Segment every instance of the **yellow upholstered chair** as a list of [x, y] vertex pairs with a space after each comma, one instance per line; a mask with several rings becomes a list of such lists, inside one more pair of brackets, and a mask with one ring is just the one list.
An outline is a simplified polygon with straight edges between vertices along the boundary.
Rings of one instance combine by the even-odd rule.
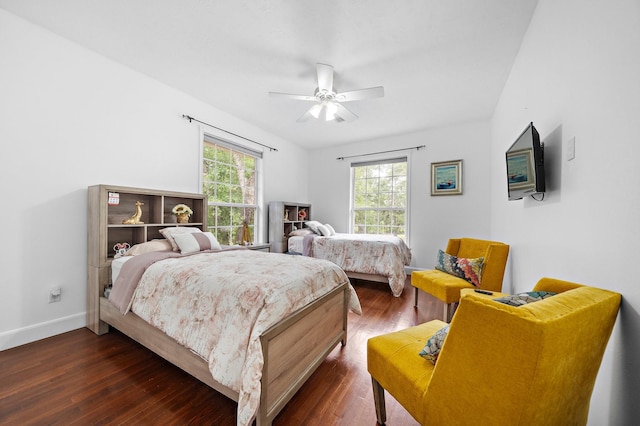
[[419, 355], [428, 338], [447, 323], [436, 320], [403, 330], [369, 339], [367, 346], [367, 363], [372, 379], [377, 418], [381, 425], [386, 421], [385, 389], [422, 425], [527, 426], [583, 425], [587, 423], [591, 395], [604, 352], [616, 319], [621, 297], [618, 293], [550, 278], [542, 278], [533, 290], [558, 293], [550, 297], [518, 307], [492, 300], [499, 295], [487, 296], [463, 289], [459, 306], [435, 364]]
[[[445, 253], [461, 258], [472, 259], [484, 257], [480, 278], [480, 288], [488, 291], [501, 292], [503, 279], [509, 251], [509, 245], [499, 242], [467, 238], [449, 239]], [[472, 284], [466, 280], [442, 271], [434, 269], [435, 270], [414, 271], [411, 275], [411, 283], [415, 290], [415, 297], [414, 306], [418, 307], [418, 291], [422, 290], [432, 295], [444, 303], [443, 321], [449, 322], [453, 313], [454, 305], [459, 302], [461, 289], [474, 288]]]

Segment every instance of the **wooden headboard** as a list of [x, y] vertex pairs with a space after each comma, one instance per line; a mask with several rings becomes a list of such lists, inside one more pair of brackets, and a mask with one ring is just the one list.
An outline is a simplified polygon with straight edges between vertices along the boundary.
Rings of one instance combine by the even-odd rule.
[[[207, 201], [204, 195], [200, 194], [106, 185], [97, 185], [88, 187], [88, 251], [87, 264], [88, 270], [87, 293], [87, 327], [99, 335], [107, 332], [107, 325], [100, 321], [99, 309], [104, 290], [110, 281], [111, 269], [111, 262], [115, 254], [113, 248], [116, 243], [127, 243], [131, 246], [162, 237], [159, 230], [169, 226], [185, 226], [196, 227], [204, 231], [207, 229]], [[186, 204], [194, 211], [188, 223], [178, 224], [176, 217], [171, 211], [176, 204]]]

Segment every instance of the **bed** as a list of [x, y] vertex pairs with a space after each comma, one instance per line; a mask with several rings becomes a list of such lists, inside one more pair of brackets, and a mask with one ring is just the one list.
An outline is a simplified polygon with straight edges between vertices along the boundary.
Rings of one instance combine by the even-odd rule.
[[339, 342], [346, 345], [348, 309], [361, 314], [359, 301], [344, 272], [332, 262], [223, 246], [218, 249], [181, 254], [171, 250], [152, 251], [134, 256], [126, 256], [112, 260], [111, 271], [114, 284], [108, 298], [101, 297], [98, 303], [100, 320], [114, 327], [238, 403], [237, 425], [249, 425], [255, 417], [257, 425], [270, 425], [278, 413]]
[[305, 232], [301, 230], [288, 237], [288, 254], [298, 254], [331, 261], [341, 267], [350, 278], [361, 279], [388, 283], [394, 296], [399, 297], [403, 292], [406, 276], [404, 266], [411, 264], [411, 252], [402, 239], [394, 236], [384, 235], [331, 233], [329, 230], [328, 235], [321, 235], [323, 227], [317, 232]]

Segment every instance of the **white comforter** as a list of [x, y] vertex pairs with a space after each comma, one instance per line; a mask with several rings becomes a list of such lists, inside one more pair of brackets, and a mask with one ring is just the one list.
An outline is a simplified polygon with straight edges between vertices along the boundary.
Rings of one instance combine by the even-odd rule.
[[[158, 261], [147, 268], [134, 294], [131, 310], [141, 317], [208, 361], [210, 371], [215, 380], [239, 393], [237, 424], [246, 426], [252, 421], [260, 401], [260, 381], [262, 376], [263, 358], [259, 336], [272, 325], [348, 280], [344, 272], [333, 263], [299, 256], [272, 254], [248, 250], [237, 250], [228, 252], [206, 253]], [[350, 307], [354, 312], [361, 313], [360, 305], [354, 289], [349, 285], [351, 290]]]
[[398, 297], [403, 293], [406, 275], [403, 267], [411, 263], [411, 252], [403, 240], [397, 237], [389, 235], [359, 234], [347, 234], [337, 233], [329, 237], [317, 236], [311, 240], [308, 255], [318, 259], [324, 259], [335, 263], [341, 267], [344, 271], [380, 275], [387, 277], [389, 281], [389, 285], [393, 295]]

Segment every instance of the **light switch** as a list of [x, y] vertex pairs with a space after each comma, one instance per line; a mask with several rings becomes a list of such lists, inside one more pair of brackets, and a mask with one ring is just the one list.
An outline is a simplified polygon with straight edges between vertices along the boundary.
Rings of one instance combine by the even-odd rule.
[[573, 137], [568, 140], [567, 145], [567, 149], [566, 154], [567, 152], [567, 161], [573, 160], [575, 157], [575, 137]]

